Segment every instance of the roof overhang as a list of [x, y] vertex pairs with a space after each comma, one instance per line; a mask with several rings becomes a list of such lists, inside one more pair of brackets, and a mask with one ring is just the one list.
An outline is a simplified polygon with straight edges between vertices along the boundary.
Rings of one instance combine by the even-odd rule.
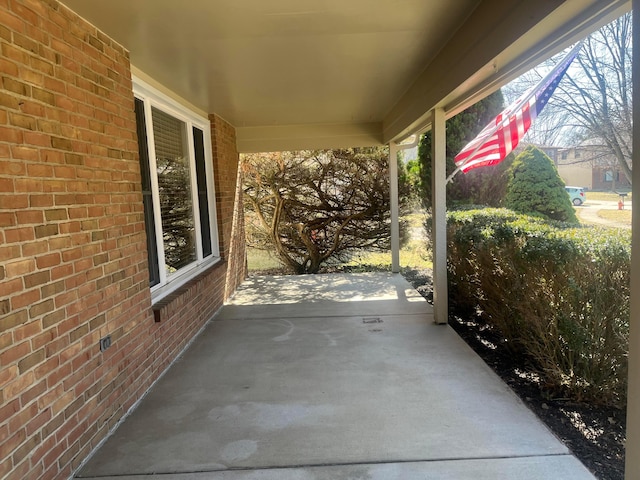
[[[430, 127], [430, 111], [434, 108], [443, 108], [449, 118], [464, 110], [517, 77], [631, 9], [630, 1], [587, 2], [576, 0], [562, 2], [524, 2], [507, 12], [501, 24], [485, 30], [480, 38], [475, 37], [488, 22], [484, 15], [491, 16], [491, 11], [478, 11], [468, 22], [464, 30], [477, 33], [470, 37], [461, 33], [450, 41], [437, 58], [426, 68], [390, 114], [385, 118], [384, 131], [385, 142], [405, 137], [417, 131], [424, 131]], [[448, 75], [438, 80], [438, 71], [447, 71]], [[541, 11], [541, 4], [547, 7], [546, 12]], [[505, 8], [513, 2], [505, 2]]]
[[172, 0], [62, 0], [65, 4], [129, 50], [135, 74], [158, 83], [175, 97], [204, 113], [215, 113], [236, 126], [238, 151], [246, 152], [375, 145], [398, 140], [429, 127], [431, 110], [442, 107], [450, 117], [630, 8], [629, 0], [432, 0], [402, 0], [398, 2], [362, 0], [269, 0], [191, 0], [187, 2]]

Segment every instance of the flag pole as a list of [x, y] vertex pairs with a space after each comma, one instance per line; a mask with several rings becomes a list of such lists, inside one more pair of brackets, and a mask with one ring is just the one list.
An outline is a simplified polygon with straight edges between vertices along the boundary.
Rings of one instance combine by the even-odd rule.
[[[509, 107], [500, 114], [516, 112], [523, 108], [525, 104], [531, 100], [531, 96], [529, 94], [530, 91], [536, 92], [538, 91], [563, 68], [567, 67], [584, 44], [584, 40], [582, 40], [576, 44], [566, 56], [559, 62], [554, 67], [534, 88], [528, 90], [520, 97], [520, 101], [513, 107]], [[464, 162], [457, 166], [453, 173], [447, 177], [446, 184], [451, 182], [457, 173], [459, 173], [482, 146], [483, 142], [478, 142], [478, 144]], [[499, 130], [500, 126], [498, 122], [489, 133], [484, 136], [486, 137], [491, 137]]]
[[[462, 166], [459, 166], [448, 176], [446, 180], [446, 184], [452, 183], [454, 176], [462, 170]], [[473, 153], [474, 155], [477, 151], [477, 148]]]

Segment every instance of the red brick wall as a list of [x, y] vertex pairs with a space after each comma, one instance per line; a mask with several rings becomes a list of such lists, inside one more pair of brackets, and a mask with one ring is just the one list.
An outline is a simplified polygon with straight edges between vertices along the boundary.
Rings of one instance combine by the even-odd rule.
[[215, 182], [218, 231], [221, 238], [220, 245], [220, 254], [229, 264], [229, 270], [227, 274], [227, 284], [226, 299], [233, 292], [238, 285], [246, 276], [246, 267], [244, 213], [242, 195], [242, 176], [239, 168], [239, 156], [236, 149], [236, 142], [235, 129], [217, 115], [210, 115], [211, 129], [214, 157], [218, 159]]
[[[615, 190], [619, 189], [624, 190], [631, 190], [631, 185], [622, 170], [616, 167], [592, 167], [592, 189], [597, 190]], [[606, 176], [607, 172], [611, 172], [614, 181], [610, 180], [606, 180]]]
[[[162, 308], [160, 323], [155, 323], [151, 307], [131, 79], [128, 52], [54, 0], [0, 0], [0, 291], [0, 479], [65, 479], [158, 377], [191, 338], [223, 303], [228, 263], [221, 262], [187, 286], [182, 294]], [[243, 276], [243, 247], [232, 250], [233, 207], [237, 164], [233, 127], [214, 116], [214, 155], [222, 252], [238, 270], [230, 274], [234, 282]], [[99, 350], [99, 338], [111, 333], [113, 346], [102, 354]]]
[[238, 168], [236, 182], [235, 197], [231, 233], [231, 242], [229, 250], [228, 268], [226, 280], [225, 299], [230, 297], [235, 291], [238, 286], [247, 276], [247, 267], [246, 242], [244, 220], [243, 185], [242, 169]]
[[234, 200], [236, 195], [235, 188], [239, 157], [235, 149], [235, 132], [232, 126], [216, 115], [210, 115], [209, 119], [211, 123], [211, 134], [213, 146], [213, 155], [219, 159], [218, 173], [215, 180], [216, 201], [218, 220], [218, 230], [221, 237], [220, 248], [220, 253], [223, 258], [227, 258], [230, 252], [231, 245], [230, 241], [233, 219]]

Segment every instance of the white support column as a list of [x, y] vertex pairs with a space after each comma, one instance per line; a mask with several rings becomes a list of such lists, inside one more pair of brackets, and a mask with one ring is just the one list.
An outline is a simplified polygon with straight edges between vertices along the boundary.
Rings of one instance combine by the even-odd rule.
[[434, 321], [438, 324], [446, 324], [448, 320], [448, 301], [446, 261], [447, 255], [446, 222], [446, 152], [445, 117], [443, 109], [435, 109], [432, 114], [431, 130], [432, 140], [432, 233], [433, 267], [434, 305]]
[[399, 212], [398, 168], [397, 155], [400, 147], [394, 142], [389, 143], [389, 164], [390, 186], [390, 202], [391, 224], [391, 243], [392, 265], [392, 273], [400, 273], [400, 261], [399, 257], [400, 245]]
[[[625, 480], [635, 480], [640, 478], [640, 457], [638, 453], [640, 449], [640, 296], [635, 294], [640, 288], [640, 202], [632, 208], [632, 246], [630, 300], [630, 327], [629, 342], [627, 416], [626, 437]], [[639, 48], [633, 48], [633, 119], [632, 192], [634, 197], [640, 198], [640, 52]], [[640, 45], [640, 0], [633, 0], [633, 45]]]

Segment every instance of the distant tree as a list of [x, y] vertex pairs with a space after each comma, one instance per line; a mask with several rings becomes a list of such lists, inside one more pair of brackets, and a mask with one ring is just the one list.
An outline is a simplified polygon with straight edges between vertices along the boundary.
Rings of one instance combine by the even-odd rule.
[[272, 250], [282, 263], [293, 273], [315, 273], [328, 261], [345, 261], [358, 250], [388, 250], [390, 246], [390, 203], [388, 147], [253, 154], [243, 156], [242, 165], [245, 181], [244, 195], [246, 211], [252, 216], [247, 223], [248, 243], [257, 248]]
[[[503, 94], [499, 90], [450, 119], [446, 123], [446, 150], [447, 176], [455, 170], [454, 158], [466, 144], [470, 141], [492, 120], [499, 114], [503, 107]], [[468, 204], [485, 204], [498, 207], [503, 195], [505, 182], [502, 176], [506, 169], [505, 165], [500, 164], [496, 166], [475, 169], [465, 174], [459, 173], [447, 188], [447, 204], [452, 205], [463, 203]], [[431, 207], [431, 131], [422, 136], [418, 149], [418, 153], [421, 183], [420, 187], [424, 207], [429, 211]]]
[[[538, 118], [527, 135], [530, 143], [561, 146], [592, 145], [614, 158], [630, 183], [631, 182], [632, 122], [632, 13], [627, 13], [587, 37], [582, 48], [545, 108], [544, 115]], [[531, 86], [537, 83], [543, 74], [538, 69], [534, 69], [510, 84], [505, 90], [514, 99]], [[543, 63], [546, 67], [556, 60]]]
[[560, 177], [553, 162], [544, 152], [533, 146], [529, 146], [516, 157], [508, 173], [509, 181], [505, 198], [505, 206], [515, 211], [528, 214], [537, 213], [553, 220], [574, 223], [578, 223], [575, 211], [566, 192], [564, 182]]
[[416, 158], [408, 161], [398, 170], [404, 173], [404, 178], [399, 182], [401, 186], [404, 186], [404, 190], [399, 193], [405, 196], [408, 204], [412, 210], [417, 210], [422, 207], [422, 193], [420, 165], [420, 160]]
[[602, 28], [587, 38], [578, 60], [581, 71], [569, 75], [569, 82], [562, 86], [563, 95], [558, 98], [558, 106], [567, 110], [580, 128], [579, 134], [584, 142], [606, 146], [615, 157], [629, 182], [632, 181], [631, 166], [632, 144], [632, 77], [631, 73], [632, 63], [632, 14], [628, 13]]

